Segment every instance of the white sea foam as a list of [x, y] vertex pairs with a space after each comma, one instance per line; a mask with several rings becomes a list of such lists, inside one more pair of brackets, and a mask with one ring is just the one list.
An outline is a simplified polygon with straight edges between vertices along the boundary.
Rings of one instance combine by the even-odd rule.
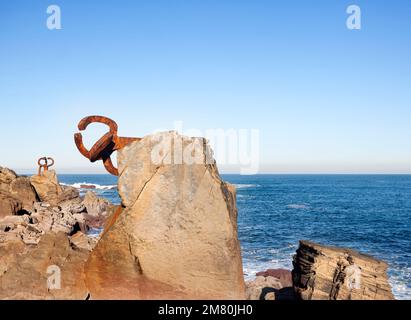
[[411, 290], [410, 285], [403, 279], [410, 279], [411, 271], [411, 267], [397, 266], [389, 270], [389, 282], [392, 288], [393, 293], [396, 299], [403, 300], [411, 300]]
[[251, 188], [255, 187], [259, 187], [259, 185], [253, 184], [234, 184], [234, 186], [238, 189]]
[[407, 286], [406, 284], [405, 284], [400, 280], [389, 279], [390, 285], [391, 283], [393, 293], [396, 299], [401, 300], [411, 300], [411, 295], [410, 290]]
[[266, 262], [254, 260], [248, 260], [243, 262], [244, 277], [246, 281], [255, 279], [257, 273], [269, 269], [281, 269], [292, 270], [291, 258], [284, 258], [282, 259], [274, 259], [269, 262]]
[[59, 183], [64, 186], [69, 186], [73, 187], [77, 189], [90, 189], [107, 190], [116, 189], [117, 187], [117, 185], [103, 185], [88, 183], [85, 182], [81, 183], [77, 183], [71, 184]]

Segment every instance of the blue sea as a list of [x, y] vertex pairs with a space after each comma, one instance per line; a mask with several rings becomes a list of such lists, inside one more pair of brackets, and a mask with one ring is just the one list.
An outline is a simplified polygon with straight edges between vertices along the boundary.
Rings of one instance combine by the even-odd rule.
[[[389, 264], [389, 279], [397, 299], [411, 299], [411, 175], [257, 175], [253, 176], [223, 175], [223, 179], [237, 186], [238, 225], [243, 257], [244, 270], [247, 278], [253, 278], [256, 272], [272, 268], [283, 268], [292, 269], [292, 257], [301, 238], [325, 244], [349, 247], [384, 260]], [[63, 183], [80, 188], [80, 184], [91, 184], [97, 187], [94, 191], [114, 203], [120, 203], [116, 187], [117, 178], [109, 175], [59, 175], [59, 179]], [[83, 194], [86, 189], [80, 189]]]

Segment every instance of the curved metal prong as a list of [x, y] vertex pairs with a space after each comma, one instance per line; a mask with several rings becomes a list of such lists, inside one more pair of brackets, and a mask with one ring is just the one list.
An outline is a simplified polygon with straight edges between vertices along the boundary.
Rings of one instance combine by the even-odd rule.
[[110, 155], [112, 152], [114, 144], [113, 140], [113, 136], [114, 135], [109, 132], [108, 132], [99, 139], [93, 146], [88, 153], [90, 161], [93, 162], [104, 158]]
[[115, 121], [109, 118], [102, 116], [93, 115], [84, 118], [79, 122], [78, 127], [79, 131], [83, 131], [92, 123], [102, 123], [108, 126], [111, 129], [97, 141], [90, 150], [87, 150], [83, 143], [83, 139], [81, 133], [75, 133], [74, 136], [75, 143], [81, 154], [92, 162], [99, 160], [102, 160], [107, 171], [112, 174], [118, 176], [118, 169], [114, 167], [110, 157], [113, 152], [121, 149], [132, 142], [142, 140], [138, 138], [117, 137], [117, 133], [118, 127]]
[[40, 158], [38, 160], [38, 164], [39, 166], [43, 166], [45, 165], [40, 163], [42, 162], [40, 161], [45, 160], [46, 164], [47, 163], [47, 159], [44, 157]]
[[51, 160], [51, 164], [47, 164], [47, 167], [49, 167], [53, 166], [55, 162], [53, 158], [49, 157], [46, 159]]
[[114, 167], [110, 157], [107, 158], [103, 160], [104, 167], [105, 167], [107, 171], [113, 175], [118, 176], [118, 169]]
[[87, 128], [89, 124], [94, 123], [102, 123], [107, 125], [110, 129], [110, 133], [115, 134], [117, 133], [118, 129], [116, 122], [109, 118], [102, 116], [92, 115], [94, 116], [89, 116], [84, 118], [80, 121], [78, 125], [78, 130], [83, 131]]
[[81, 133], [75, 133], [74, 136], [75, 143], [80, 153], [85, 157], [89, 159], [90, 157], [89, 151], [86, 149], [83, 143], [83, 141]]

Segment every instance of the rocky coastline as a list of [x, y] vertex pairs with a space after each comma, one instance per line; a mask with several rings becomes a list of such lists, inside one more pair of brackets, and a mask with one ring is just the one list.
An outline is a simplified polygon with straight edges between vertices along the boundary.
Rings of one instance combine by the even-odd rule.
[[[302, 240], [293, 261], [293, 270], [271, 269], [257, 273], [254, 280], [245, 282], [244, 277], [240, 244], [237, 234], [236, 189], [221, 179], [215, 162], [209, 163], [212, 153], [205, 139], [184, 137], [174, 132], [166, 132], [145, 137], [119, 151], [118, 158], [120, 206], [114, 206], [106, 200], [98, 197], [90, 189], [83, 198], [75, 188], [59, 184], [55, 170], [50, 170], [31, 177], [18, 176], [13, 170], [0, 167], [0, 299], [185, 299], [312, 300], [380, 300], [393, 299], [386, 272], [387, 263], [348, 249], [325, 246]], [[159, 140], [177, 143], [187, 149], [200, 161], [190, 165], [168, 163], [168, 157], [175, 158], [175, 153], [159, 152], [159, 163], [153, 164], [151, 158], [154, 142]], [[103, 231], [99, 236], [90, 235], [89, 230], [102, 227]]]

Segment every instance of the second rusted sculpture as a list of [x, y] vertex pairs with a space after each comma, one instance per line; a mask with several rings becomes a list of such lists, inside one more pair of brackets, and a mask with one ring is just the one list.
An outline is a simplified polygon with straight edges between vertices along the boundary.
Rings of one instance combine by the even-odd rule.
[[92, 123], [101, 123], [105, 124], [109, 127], [109, 131], [96, 142], [90, 150], [86, 149], [83, 143], [82, 133], [76, 133], [74, 137], [76, 145], [81, 154], [87, 158], [92, 162], [102, 160], [107, 171], [113, 175], [119, 176], [118, 169], [114, 167], [111, 158], [112, 153], [123, 148], [132, 142], [141, 140], [141, 138], [136, 138], [120, 137], [117, 135], [118, 127], [115, 121], [103, 116], [94, 115], [83, 118], [78, 125], [78, 130], [83, 131]]
[[[38, 172], [38, 176], [41, 176], [42, 174], [42, 168], [44, 172], [47, 171], [48, 171], [49, 167], [53, 166], [54, 164], [55, 163], [53, 158], [49, 157], [43, 157], [38, 159], [38, 163], [39, 167]], [[51, 161], [49, 164], [49, 160]]]

